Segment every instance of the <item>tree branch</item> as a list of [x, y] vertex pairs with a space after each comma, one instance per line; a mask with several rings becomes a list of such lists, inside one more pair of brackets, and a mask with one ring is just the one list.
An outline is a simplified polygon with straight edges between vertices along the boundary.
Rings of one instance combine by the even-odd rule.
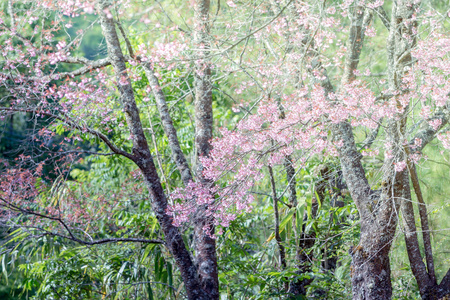
[[31, 76], [14, 76], [10, 74], [4, 73], [0, 73], [4, 77], [11, 80], [22, 82], [30, 82], [34, 81], [38, 82], [54, 80], [59, 80], [65, 77], [73, 77], [83, 75], [88, 73], [93, 70], [105, 67], [111, 64], [109, 58], [100, 59], [95, 61], [93, 61], [83, 58], [68, 57], [64, 60], [59, 62], [62, 63], [83, 64], [84, 66], [80, 68], [73, 71], [66, 72], [56, 73], [45, 75], [41, 77]]
[[367, 137], [362, 143], [361, 148], [360, 146], [359, 151], [363, 150], [365, 148], [370, 148], [372, 144], [373, 144], [377, 137], [382, 123], [382, 120], [380, 120], [376, 128], [372, 130], [371, 131]]
[[20, 108], [4, 107], [0, 107], [0, 111], [28, 112], [31, 113], [38, 114], [53, 118], [63, 122], [67, 125], [82, 132], [87, 132], [99, 138], [107, 145], [109, 149], [116, 154], [119, 154], [128, 158], [132, 160], [135, 159], [133, 155], [119, 148], [110, 141], [107, 136], [103, 134], [88, 127], [84, 127], [78, 124], [67, 116], [62, 117], [45, 111], [40, 110], [37, 108]]
[[132, 160], [135, 159], [133, 155], [121, 149], [116, 146], [108, 139], [106, 135], [94, 130], [87, 127], [84, 127], [78, 124], [67, 116], [62, 117], [58, 115], [44, 111], [40, 110], [37, 108], [18, 108], [4, 107], [0, 107], [0, 111], [4, 111], [9, 112], [7, 111], [20, 112], [27, 112], [47, 116], [61, 121], [67, 125], [74, 129], [80, 130], [80, 131], [89, 133], [100, 138], [115, 154], [119, 154]]
[[[427, 121], [440, 120], [441, 124], [435, 129], [427, 122], [423, 122], [421, 128], [409, 142], [410, 148], [415, 151], [421, 152], [426, 145], [434, 139], [437, 132], [447, 125], [449, 118], [447, 113], [441, 111], [436, 113]], [[415, 139], [421, 140], [421, 145], [415, 145]]]
[[386, 12], [383, 7], [384, 6], [380, 6], [374, 9], [374, 10], [378, 15], [384, 26], [389, 30], [390, 26], [390, 21], [388, 16]]
[[285, 255], [285, 249], [280, 235], [279, 222], [278, 202], [278, 198], [276, 193], [276, 189], [274, 177], [272, 168], [273, 167], [269, 166], [268, 167], [270, 178], [272, 193], [273, 207], [274, 211], [275, 231], [275, 238], [277, 242], [279, 249], [280, 259], [280, 263], [283, 270], [287, 267]]
[[[413, 186], [418, 202], [418, 207], [421, 223], [423, 239], [428, 273], [432, 282], [436, 285], [436, 278], [433, 259], [431, 241], [429, 225], [428, 220], [428, 215], [426, 205], [424, 201], [420, 186], [419, 180], [416, 169], [415, 165], [410, 159], [406, 159], [407, 164]], [[410, 155], [409, 146], [405, 144], [404, 149], [408, 157]]]
[[165, 95], [160, 87], [158, 78], [155, 76], [154, 71], [150, 63], [144, 63], [143, 67], [147, 77], [154, 96], [156, 101], [156, 103], [160, 116], [163, 127], [165, 133], [168, 138], [169, 145], [171, 149], [172, 157], [181, 175], [181, 179], [186, 187], [193, 179], [188, 163], [182, 150], [180, 145], [176, 130], [173, 123], [166, 101]]
[[417, 235], [417, 229], [415, 223], [415, 217], [414, 210], [411, 199], [411, 195], [410, 191], [409, 180], [405, 182], [404, 195], [402, 195], [404, 199], [401, 202], [401, 208], [403, 219], [404, 230], [405, 240], [408, 256], [410, 263], [412, 272], [418, 284], [421, 295], [430, 287], [434, 284], [433, 283], [427, 271], [421, 255]]
[[33, 226], [32, 228], [37, 230], [44, 231], [44, 234], [47, 235], [55, 236], [74, 241], [81, 244], [88, 245], [93, 245], [109, 243], [118, 242], [138, 242], [145, 243], [164, 244], [164, 241], [160, 240], [152, 239], [130, 238], [108, 238], [92, 241], [88, 241], [82, 240], [76, 237], [73, 233], [69, 226], [59, 217], [55, 217], [46, 215], [26, 209], [20, 207], [11, 203], [2, 197], [0, 199], [6, 204], [0, 205], [12, 209], [28, 215], [33, 215], [42, 218], [47, 219], [58, 222], [62, 225], [69, 235], [69, 236], [64, 235], [57, 233], [51, 232], [45, 229], [38, 227]]

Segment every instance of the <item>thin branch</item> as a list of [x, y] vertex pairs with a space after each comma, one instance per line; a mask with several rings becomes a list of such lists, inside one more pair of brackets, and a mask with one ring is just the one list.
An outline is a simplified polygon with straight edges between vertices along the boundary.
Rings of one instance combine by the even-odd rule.
[[[443, 112], [436, 112], [428, 121], [440, 120], [441, 122], [437, 128], [433, 128], [429, 123], [431, 122], [423, 122], [422, 128], [421, 128], [409, 142], [410, 147], [414, 146], [414, 150], [419, 152], [422, 151], [425, 146], [434, 139], [438, 131], [447, 125], [449, 119], [447, 114]], [[421, 141], [421, 145], [415, 145], [416, 139]]]
[[[427, 210], [423, 197], [421, 190], [416, 168], [414, 163], [410, 160], [406, 158], [408, 168], [410, 173], [411, 179], [413, 186], [418, 202], [418, 207], [420, 218], [421, 223], [423, 240], [424, 244], [426, 261], [427, 266], [428, 274], [433, 283], [436, 284], [436, 278], [433, 259], [431, 241]], [[408, 156], [410, 155], [408, 144], [404, 146], [405, 151]]]
[[221, 52], [223, 53], [227, 52], [232, 49], [238, 45], [243, 41], [244, 41], [249, 37], [255, 34], [263, 29], [269, 25], [273, 22], [280, 16], [281, 16], [284, 11], [294, 0], [290, 0], [278, 13], [277, 15], [276, 15], [269, 21], [260, 27], [253, 31], [248, 34], [230, 46], [223, 51]]
[[367, 137], [362, 143], [362, 145], [359, 150], [360, 151], [366, 148], [369, 148], [373, 144], [377, 137], [381, 126], [381, 119], [380, 121], [375, 129], [372, 130]]
[[125, 31], [120, 21], [118, 20], [117, 19], [116, 23], [119, 29], [121, 34], [125, 41], [129, 55], [133, 58], [135, 56], [134, 53], [133, 48], [129, 39], [125, 32]]
[[167, 104], [165, 95], [161, 87], [152, 67], [149, 63], [144, 63], [143, 67], [151, 88], [156, 101], [157, 106], [160, 116], [164, 131], [168, 139], [170, 148], [171, 148], [172, 157], [181, 175], [182, 181], [186, 187], [193, 179], [189, 165], [183, 152], [180, 145], [176, 130], [173, 124], [172, 118], [171, 118]]
[[276, 189], [274, 177], [272, 168], [273, 167], [269, 166], [268, 167], [270, 178], [272, 192], [273, 206], [274, 211], [275, 229], [275, 238], [277, 242], [279, 248], [280, 256], [280, 261], [283, 271], [287, 267], [285, 255], [285, 249], [280, 235], [279, 220], [278, 203], [278, 198], [276, 193]]
[[87, 245], [96, 245], [109, 243], [128, 242], [143, 243], [158, 244], [162, 244], [166, 243], [162, 240], [152, 239], [130, 238], [109, 238], [91, 241], [87, 241], [62, 235], [55, 233], [51, 232], [47, 232], [43, 234], [47, 235], [56, 236], [74, 241], [80, 244]]
[[130, 238], [107, 238], [94, 241], [88, 241], [82, 240], [76, 237], [73, 233], [69, 226], [59, 217], [55, 217], [42, 214], [37, 212], [22, 208], [18, 206], [13, 204], [7, 200], [0, 196], [0, 200], [6, 204], [0, 205], [8, 208], [12, 208], [12, 209], [28, 215], [33, 215], [42, 218], [58, 222], [63, 226], [69, 235], [69, 236], [64, 235], [57, 233], [51, 232], [45, 229], [38, 227], [33, 226], [32, 228], [37, 230], [44, 231], [43, 235], [48, 235], [55, 236], [71, 240], [81, 244], [88, 245], [92, 245], [109, 243], [116, 242], [138, 242], [147, 243], [164, 244], [164, 241], [160, 240], [152, 239]]
[[93, 61], [83, 58], [69, 57], [59, 63], [64, 63], [83, 64], [84, 66], [76, 70], [67, 72], [56, 73], [45, 75], [41, 77], [31, 76], [15, 76], [5, 73], [0, 73], [3, 76], [8, 79], [21, 82], [36, 81], [38, 82], [54, 80], [59, 80], [66, 77], [73, 77], [83, 75], [88, 73], [93, 70], [105, 67], [111, 64], [109, 58], [100, 59], [95, 61]]
[[54, 154], [59, 155], [63, 155], [75, 153], [78, 154], [84, 154], [95, 155], [106, 156], [117, 155], [117, 153], [112, 152], [108, 153], [104, 153], [92, 151], [84, 150], [70, 150], [66, 151], [43, 151], [45, 152]]
[[0, 107], [0, 111], [21, 112], [27, 112], [47, 116], [59, 120], [63, 122], [74, 129], [80, 130], [80, 131], [89, 133], [100, 138], [110, 149], [112, 151], [117, 154], [124, 156], [134, 161], [134, 156], [131, 154], [121, 149], [116, 146], [109, 140], [107, 136], [99, 132], [94, 130], [87, 127], [84, 127], [78, 124], [67, 116], [62, 117], [58, 115], [44, 111], [40, 110], [37, 108], [18, 108], [4, 107]]
[[390, 28], [390, 21], [388, 16], [386, 12], [382, 6], [380, 6], [374, 9], [374, 10], [378, 15], [384, 26], [389, 30]]
[[161, 160], [161, 156], [159, 152], [155, 135], [155, 133], [152, 120], [150, 115], [149, 110], [147, 110], [150, 128], [149, 128], [151, 132], [150, 132], [152, 139], [153, 144], [155, 149], [156, 155], [156, 159], [158, 163], [160, 169], [161, 175], [166, 186], [167, 194], [170, 194], [169, 182], [168, 181], [162, 166], [163, 166], [163, 164]]

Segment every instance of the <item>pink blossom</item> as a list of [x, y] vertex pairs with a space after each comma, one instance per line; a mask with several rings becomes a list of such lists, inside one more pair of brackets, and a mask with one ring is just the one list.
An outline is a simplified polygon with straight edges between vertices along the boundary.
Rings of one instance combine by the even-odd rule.
[[233, 8], [236, 8], [237, 6], [232, 0], [228, 0], [227, 3], [227, 5]]
[[435, 120], [428, 121], [428, 124], [435, 130], [437, 130], [440, 126], [442, 124], [442, 120], [440, 119], [433, 119]]
[[326, 12], [329, 14], [334, 14], [336, 12], [336, 8], [333, 6], [332, 6], [328, 8]]
[[406, 167], [407, 166], [406, 161], [400, 161], [395, 163], [394, 164], [394, 168], [396, 172], [400, 172], [404, 170]]

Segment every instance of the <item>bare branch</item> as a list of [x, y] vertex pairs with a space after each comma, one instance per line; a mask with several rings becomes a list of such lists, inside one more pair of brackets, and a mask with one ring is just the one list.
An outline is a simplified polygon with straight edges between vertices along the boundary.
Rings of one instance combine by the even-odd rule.
[[371, 131], [364, 141], [363, 141], [361, 146], [359, 149], [359, 151], [363, 150], [365, 148], [369, 148], [373, 144], [377, 137], [382, 123], [382, 121], [381, 119], [378, 123], [377, 127]]
[[132, 59], [135, 55], [134, 54], [133, 48], [129, 39], [120, 21], [121, 20], [117, 20], [116, 23], [117, 24], [123, 38], [124, 38], [127, 48], [129, 54]]
[[84, 150], [71, 150], [67, 151], [57, 151], [59, 152], [51, 151], [44, 151], [46, 152], [58, 155], [63, 155], [75, 153], [76, 154], [87, 154], [92, 155], [107, 156], [116, 155], [118, 154], [113, 152], [109, 153], [104, 153], [92, 151]]
[[[426, 205], [424, 201], [420, 186], [419, 180], [416, 169], [415, 164], [410, 160], [408, 159], [406, 160], [414, 190], [418, 201], [418, 207], [420, 218], [422, 230], [423, 240], [428, 273], [431, 281], [436, 285], [436, 278], [433, 259], [431, 241], [429, 225], [428, 220], [428, 215]], [[408, 156], [410, 155], [408, 144], [404, 146], [405, 151]]]
[[279, 221], [278, 202], [278, 198], [276, 193], [276, 189], [274, 177], [272, 168], [273, 167], [269, 166], [268, 167], [270, 178], [272, 193], [273, 207], [274, 211], [275, 229], [275, 238], [279, 247], [280, 259], [281, 266], [283, 270], [287, 267], [285, 255], [285, 250], [280, 234]]
[[246, 40], [248, 37], [252, 36], [271, 24], [272, 23], [279, 17], [281, 16], [286, 9], [286, 8], [290, 6], [290, 4], [295, 0], [290, 0], [276, 15], [267, 22], [258, 28], [248, 34], [234, 43], [230, 46], [221, 52], [221, 53], [225, 53], [232, 49], [238, 45], [242, 42]]
[[135, 156], [119, 148], [110, 141], [107, 136], [99, 132], [84, 126], [80, 125], [73, 120], [67, 116], [62, 117], [49, 112], [40, 110], [37, 108], [20, 108], [4, 107], [0, 107], [0, 111], [11, 112], [27, 112], [47, 116], [61, 121], [67, 125], [74, 129], [80, 130], [80, 131], [89, 133], [100, 138], [110, 149], [112, 151], [116, 154], [121, 155], [133, 160]]
[[73, 71], [57, 73], [57, 72], [40, 77], [32, 76], [14, 76], [10, 74], [6, 73], [0, 73], [4, 77], [8, 79], [17, 81], [22, 82], [34, 81], [38, 82], [54, 80], [59, 80], [66, 77], [73, 77], [83, 75], [88, 73], [96, 69], [99, 69], [107, 66], [111, 64], [109, 58], [100, 59], [95, 61], [92, 61], [84, 58], [76, 57], [69, 57], [64, 60], [60, 62], [62, 63], [83, 64], [84, 66], [80, 68]]
[[383, 7], [384, 6], [380, 6], [374, 9], [374, 10], [378, 15], [384, 26], [389, 30], [390, 26], [390, 21], [388, 16], [386, 12]]
[[144, 63], [143, 66], [144, 69], [151, 88], [156, 101], [157, 106], [161, 119], [164, 131], [167, 137], [168, 137], [169, 145], [171, 149], [172, 157], [181, 175], [182, 180], [186, 187], [192, 179], [193, 180], [191, 172], [187, 161], [179, 143], [177, 132], [173, 124], [172, 119], [170, 115], [169, 109], [167, 105], [165, 96], [159, 84], [159, 81], [155, 74], [153, 69], [150, 63]]

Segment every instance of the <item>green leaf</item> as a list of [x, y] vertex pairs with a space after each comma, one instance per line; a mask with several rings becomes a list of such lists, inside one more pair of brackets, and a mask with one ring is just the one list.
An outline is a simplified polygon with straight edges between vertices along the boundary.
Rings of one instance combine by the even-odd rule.
[[6, 255], [3, 255], [2, 258], [2, 274], [3, 272], [7, 285], [8, 283], [8, 275], [6, 267], [6, 261], [5, 263], [6, 257]]
[[126, 260], [122, 265], [117, 275], [117, 279], [119, 279], [124, 271], [126, 266], [128, 263]]
[[306, 201], [307, 209], [307, 216], [309, 220], [313, 219], [312, 216], [312, 197], [307, 197], [305, 203]]
[[321, 208], [322, 202], [316, 190], [314, 190], [315, 195], [318, 203], [318, 209], [320, 210]]
[[147, 258], [149, 254], [156, 246], [156, 244], [150, 244], [145, 248], [144, 253], [141, 259], [141, 263], [143, 263], [146, 258]]
[[305, 204], [304, 203], [302, 204], [297, 206], [296, 223], [297, 229], [297, 233], [300, 234], [302, 233], [303, 219], [304, 212], [305, 208]]
[[345, 265], [341, 266], [337, 268], [336, 268], [335, 272], [335, 276], [339, 281], [343, 281], [345, 280], [346, 270], [347, 269]]
[[149, 282], [147, 284], [147, 291], [149, 299], [149, 300], [153, 300], [154, 299], [153, 292], [151, 285], [150, 280], [148, 280]]
[[[280, 233], [284, 230], [289, 221], [291, 220], [296, 210], [295, 208], [291, 208], [288, 213], [280, 223], [279, 228]], [[270, 242], [271, 240], [275, 238], [275, 233], [272, 233], [266, 241], [266, 242]]]

